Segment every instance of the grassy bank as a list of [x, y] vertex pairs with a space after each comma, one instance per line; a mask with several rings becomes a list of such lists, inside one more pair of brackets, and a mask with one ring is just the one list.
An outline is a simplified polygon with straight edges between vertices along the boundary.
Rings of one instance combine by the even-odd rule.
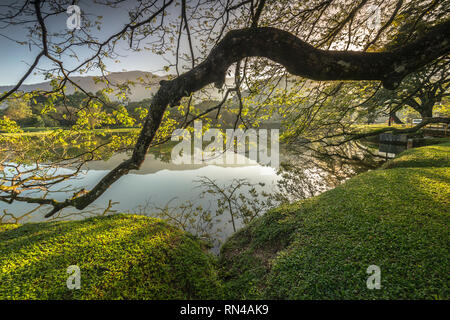
[[[0, 299], [196, 299], [217, 298], [220, 291], [220, 287], [212, 257], [208, 254], [199, 241], [160, 220], [141, 216], [123, 215], [115, 215], [70, 222], [33, 223], [20, 226], [6, 225], [0, 227]], [[81, 272], [81, 290], [68, 290], [66, 283], [68, 277], [67, 268], [71, 265], [77, 265]]]
[[[383, 168], [365, 173], [349, 180], [342, 185], [319, 196], [272, 210], [232, 237], [223, 246], [221, 254], [222, 276], [228, 298], [239, 299], [257, 298], [288, 299], [448, 299], [449, 250], [450, 246], [448, 227], [450, 223], [449, 205], [450, 193], [450, 143], [409, 150]], [[381, 290], [369, 290], [366, 285], [368, 265], [378, 265], [381, 269]]]
[[409, 168], [420, 167], [450, 167], [450, 141], [445, 137], [446, 142], [440, 144], [427, 146], [428, 147], [415, 148], [404, 151], [401, 156], [394, 159], [386, 163], [383, 167], [385, 169], [405, 167], [411, 167]]
[[[47, 128], [48, 127], [41, 128], [35, 127], [37, 128], [22, 128], [23, 132], [19, 133], [2, 133], [0, 130], [0, 134], [8, 136], [43, 136], [51, 134], [58, 130], [64, 130], [69, 131], [70, 129], [65, 128], [61, 127], [57, 127]], [[130, 132], [139, 130], [139, 128], [116, 128], [112, 129], [106, 128], [101, 129], [94, 129], [93, 131], [99, 134], [127, 133]], [[81, 130], [76, 132], [82, 132]]]

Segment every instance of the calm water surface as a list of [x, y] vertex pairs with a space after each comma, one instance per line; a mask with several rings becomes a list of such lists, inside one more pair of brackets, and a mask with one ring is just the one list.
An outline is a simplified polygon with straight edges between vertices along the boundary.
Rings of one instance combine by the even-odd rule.
[[[111, 199], [114, 203], [111, 209], [113, 212], [134, 213], [144, 213], [152, 217], [152, 212], [148, 212], [152, 206], [163, 207], [169, 203], [171, 206], [180, 204], [190, 201], [214, 211], [217, 206], [217, 199], [213, 194], [209, 197], [199, 198], [202, 188], [196, 181], [201, 177], [205, 176], [213, 180], [218, 184], [223, 186], [231, 184], [234, 179], [246, 179], [252, 184], [262, 183], [266, 184], [260, 189], [270, 193], [275, 190], [277, 181], [280, 179], [275, 168], [261, 165], [254, 161], [247, 159], [245, 164], [237, 165], [211, 165], [207, 164], [197, 165], [176, 165], [170, 162], [162, 161], [153, 154], [148, 154], [145, 161], [139, 170], [131, 172], [117, 181], [98, 199], [83, 211], [100, 213], [107, 207]], [[125, 154], [116, 154], [106, 161], [95, 161], [90, 163], [77, 178], [66, 183], [59, 185], [58, 190], [83, 187], [88, 190], [92, 187], [113, 168], [129, 156]], [[0, 208], [18, 217], [36, 207], [36, 205], [18, 202], [11, 204], [0, 203]], [[223, 240], [234, 231], [225, 215], [214, 227], [221, 230], [219, 240]], [[36, 222], [49, 220], [43, 217], [49, 211], [48, 207], [42, 207], [25, 218], [21, 222]], [[66, 208], [60, 214], [61, 219], [65, 220], [82, 219], [87, 215], [73, 208]], [[50, 197], [62, 200], [73, 194], [72, 190], [64, 192], [55, 192]], [[56, 173], [71, 172], [65, 168], [59, 168]], [[242, 227], [239, 222], [236, 227]]]
[[[82, 211], [72, 208], [66, 208], [59, 213], [59, 220], [70, 220], [81, 219], [103, 213], [112, 200], [112, 205], [108, 213], [130, 213], [154, 216], [157, 208], [162, 208], [168, 205], [173, 208], [191, 201], [196, 206], [200, 205], [214, 212], [217, 208], [217, 194], [208, 194], [204, 197], [199, 196], [206, 188], [200, 185], [197, 180], [202, 177], [207, 177], [221, 186], [228, 186], [236, 179], [244, 179], [253, 184], [264, 183], [257, 189], [271, 194], [277, 191], [277, 184], [282, 178], [277, 172], [276, 168], [265, 166], [239, 155], [235, 155], [237, 160], [245, 164], [217, 165], [205, 163], [198, 165], [177, 165], [165, 159], [159, 154], [149, 153], [139, 170], [132, 171], [118, 180], [98, 199], [91, 205]], [[58, 192], [51, 193], [48, 197], [63, 200], [73, 195], [74, 191], [81, 188], [90, 189], [113, 168], [130, 156], [124, 153], [114, 155], [106, 161], [91, 161], [76, 178], [58, 185]], [[225, 213], [220, 219], [215, 220], [209, 233], [214, 234], [217, 241], [222, 242], [234, 232], [230, 220], [229, 214]], [[18, 217], [35, 208], [36, 205], [18, 202], [11, 204], [0, 203], [1, 212], [6, 212]], [[49, 221], [43, 216], [50, 211], [50, 206], [43, 206], [21, 220], [20, 223], [30, 222]], [[324, 181], [320, 174], [310, 169], [302, 169], [305, 176], [314, 184], [321, 185]], [[280, 162], [287, 158], [292, 159], [292, 155], [280, 153]], [[60, 168], [54, 173], [70, 173], [71, 169]], [[302, 183], [296, 183], [293, 188], [306, 188]], [[248, 195], [248, 189], [244, 188], [239, 192]], [[237, 221], [236, 228], [242, 227], [241, 221]], [[321, 192], [328, 188], [324, 187]]]

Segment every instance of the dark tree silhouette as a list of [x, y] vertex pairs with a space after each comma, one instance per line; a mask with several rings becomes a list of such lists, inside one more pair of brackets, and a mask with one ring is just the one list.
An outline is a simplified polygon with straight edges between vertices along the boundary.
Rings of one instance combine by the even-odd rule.
[[[76, 193], [73, 197], [62, 201], [53, 199], [28, 197], [16, 192], [14, 188], [2, 189], [1, 200], [9, 202], [21, 201], [52, 206], [47, 218], [69, 205], [82, 210], [97, 199], [116, 181], [131, 170], [139, 168], [157, 134], [167, 108], [180, 105], [181, 101], [210, 84], [223, 88], [229, 67], [236, 65], [236, 83], [241, 84], [240, 72], [241, 62], [247, 63], [249, 59], [258, 58], [252, 66], [257, 70], [259, 61], [265, 61], [263, 65], [279, 75], [280, 68], [289, 74], [318, 81], [357, 80], [380, 81], [385, 88], [391, 90], [397, 88], [405, 77], [439, 58], [448, 54], [450, 50], [450, 21], [441, 15], [443, 3], [426, 5], [415, 2], [406, 5], [401, 1], [383, 3], [366, 1], [314, 1], [298, 5], [296, 1], [281, 4], [276, 1], [229, 1], [221, 7], [221, 14], [212, 20], [218, 24], [205, 28], [201, 27], [207, 16], [198, 17], [195, 12], [201, 9], [201, 2], [181, 0], [180, 18], [175, 36], [179, 44], [181, 36], [185, 36], [188, 42], [187, 53], [183, 56], [179, 45], [175, 45], [175, 52], [177, 76], [172, 79], [161, 81], [160, 86], [153, 99], [131, 157], [109, 172], [89, 191]], [[0, 102], [13, 95], [44, 58], [52, 62], [56, 68], [47, 72], [59, 72], [53, 91], [62, 91], [65, 85], [70, 84], [90, 96], [70, 78], [73, 73], [94, 64], [103, 71], [102, 58], [114, 54], [116, 45], [122, 37], [127, 40], [131, 48], [140, 46], [142, 41], [150, 34], [159, 33], [161, 41], [154, 47], [155, 51], [167, 50], [164, 40], [171, 36], [165, 28], [164, 14], [173, 8], [175, 1], [145, 1], [138, 4], [130, 14], [131, 20], [118, 32], [109, 36], [105, 41], [99, 41], [90, 35], [88, 25], [83, 33], [70, 32], [61, 36], [64, 40], [57, 45], [51, 42], [46, 22], [50, 16], [65, 12], [66, 5], [59, 2], [34, 0], [20, 7], [13, 5], [10, 13], [2, 16], [2, 22], [11, 24], [21, 19], [32, 20], [32, 44], [41, 49], [23, 76], [12, 89], [0, 96]], [[417, 19], [429, 19], [432, 26], [417, 36], [413, 27], [406, 42], [392, 50], [382, 50], [386, 32], [396, 30], [392, 23], [399, 14], [411, 10], [411, 6], [417, 6]], [[67, 70], [60, 54], [81, 45], [85, 45], [94, 50], [94, 55], [83, 60], [78, 67]], [[359, 33], [362, 24], [368, 20], [367, 7], [374, 4], [385, 10], [382, 24], [368, 33]], [[197, 55], [193, 40], [194, 21], [198, 23], [194, 33], [210, 34]], [[190, 60], [190, 70], [179, 74], [179, 60], [184, 57]], [[286, 21], [286, 7], [296, 13]], [[348, 50], [351, 45], [361, 49], [357, 51]], [[220, 110], [221, 104], [206, 111]], [[240, 98], [239, 85], [233, 89]], [[435, 121], [427, 118], [421, 125]], [[216, 43], [212, 47], [205, 44]], [[338, 22], [332, 17], [339, 17]], [[346, 9], [349, 4], [352, 10]]]

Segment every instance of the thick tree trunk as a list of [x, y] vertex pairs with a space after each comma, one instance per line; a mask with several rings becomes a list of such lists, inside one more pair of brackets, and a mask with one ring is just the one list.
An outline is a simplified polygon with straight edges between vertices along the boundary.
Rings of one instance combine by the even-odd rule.
[[423, 119], [426, 118], [431, 118], [433, 115], [433, 107], [431, 106], [432, 107], [426, 106], [424, 106], [420, 111], [420, 113]]
[[396, 112], [392, 112], [390, 115], [390, 117], [393, 123], [398, 124], [403, 124], [403, 123], [398, 117], [396, 114]]

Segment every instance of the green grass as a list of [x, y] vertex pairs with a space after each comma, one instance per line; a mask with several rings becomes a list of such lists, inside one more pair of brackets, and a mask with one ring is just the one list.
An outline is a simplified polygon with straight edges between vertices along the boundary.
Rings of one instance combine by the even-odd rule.
[[[53, 133], [57, 130], [63, 129], [64, 130], [71, 130], [66, 128], [58, 127], [54, 127], [50, 128], [22, 128], [24, 132], [20, 133], [2, 133], [0, 130], [0, 134], [2, 134], [6, 136], [38, 136], [47, 135]], [[102, 129], [94, 129], [94, 132], [99, 133], [125, 133], [133, 131], [139, 130], [139, 128], [115, 128], [111, 129], [106, 128]]]
[[447, 142], [450, 142], [450, 137], [431, 137], [433, 138], [428, 137], [419, 140], [419, 147], [433, 145], [439, 144]]
[[384, 168], [414, 167], [450, 167], [450, 142], [445, 142], [445, 143], [423, 147], [410, 149], [403, 152], [400, 157], [398, 157], [387, 162], [383, 167]]
[[376, 124], [355, 124], [351, 126], [355, 129], [355, 132], [366, 133], [364, 132], [369, 132], [375, 130], [392, 127], [400, 129], [403, 128], [408, 127], [407, 125], [393, 124], [390, 126], [386, 123], [380, 123]]
[[[232, 236], [224, 245], [218, 262], [206, 252], [202, 242], [158, 219], [129, 215], [116, 215], [69, 222], [50, 222], [0, 226], [0, 299], [197, 299], [214, 298], [255, 299], [449, 299], [449, 281], [450, 165], [448, 159], [450, 144], [447, 143], [408, 150], [378, 170], [366, 172], [319, 196], [272, 210]], [[81, 270], [81, 290], [70, 290], [66, 288], [67, 268], [71, 265], [78, 265]], [[366, 287], [367, 269], [371, 264], [381, 267], [381, 290], [371, 290]]]
[[[450, 171], [448, 157], [450, 144], [408, 150], [384, 169], [367, 172], [349, 180], [340, 186], [319, 196], [290, 205], [283, 206], [271, 211], [231, 237], [224, 245], [221, 252], [222, 276], [228, 298], [239, 299], [258, 298], [279, 299], [448, 299], [450, 237], [448, 229], [450, 222], [449, 206], [450, 192]], [[369, 265], [378, 265], [381, 269], [381, 290], [369, 290], [365, 282], [369, 276], [366, 272]]]
[[61, 129], [63, 127], [21, 127], [21, 129], [25, 132], [36, 132], [47, 131], [49, 132], [53, 130]]
[[[0, 299], [203, 299], [220, 297], [220, 284], [218, 280], [213, 258], [206, 253], [201, 243], [185, 233], [169, 225], [161, 220], [142, 216], [121, 215], [92, 218], [81, 221], [31, 223], [20, 226], [4, 225], [0, 227]], [[68, 277], [67, 268], [71, 265], [78, 265], [81, 272], [81, 290], [68, 290], [66, 283]]]

